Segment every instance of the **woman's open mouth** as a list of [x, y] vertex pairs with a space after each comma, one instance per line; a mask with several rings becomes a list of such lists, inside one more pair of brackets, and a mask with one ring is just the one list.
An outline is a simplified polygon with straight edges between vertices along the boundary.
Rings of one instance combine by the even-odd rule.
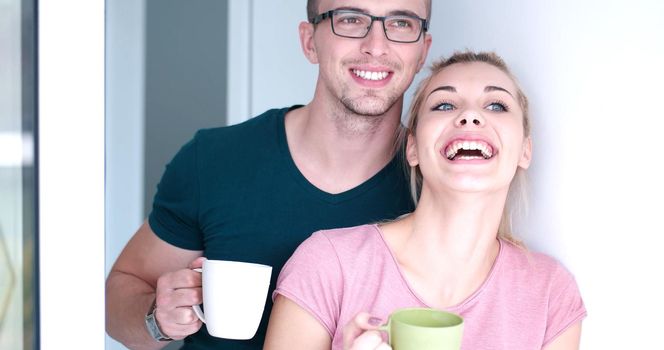
[[459, 160], [477, 160], [479, 159], [484, 160], [492, 158], [495, 154], [494, 147], [485, 141], [479, 140], [454, 140], [447, 145], [444, 150], [444, 154], [448, 160], [454, 161]]

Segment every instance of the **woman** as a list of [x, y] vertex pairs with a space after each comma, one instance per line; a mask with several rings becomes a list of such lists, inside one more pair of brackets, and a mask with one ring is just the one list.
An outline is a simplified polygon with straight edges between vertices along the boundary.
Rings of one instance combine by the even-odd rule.
[[581, 325], [586, 312], [573, 276], [555, 260], [545, 255], [528, 251], [510, 233], [510, 201], [518, 198], [520, 184], [531, 161], [532, 149], [527, 99], [501, 58], [492, 53], [463, 52], [433, 65], [431, 75], [420, 84], [410, 111], [405, 156], [410, 167], [414, 196], [418, 203], [414, 212], [393, 222], [317, 232], [299, 247], [280, 274], [265, 349], [376, 349], [389, 348], [375, 329], [398, 307], [432, 307], [460, 314], [465, 320], [462, 349], [578, 349]]

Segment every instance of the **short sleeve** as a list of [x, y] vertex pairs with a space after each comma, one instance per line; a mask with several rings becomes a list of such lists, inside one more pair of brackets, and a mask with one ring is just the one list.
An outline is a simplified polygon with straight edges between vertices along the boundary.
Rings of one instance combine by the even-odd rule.
[[197, 160], [197, 136], [183, 146], [167, 166], [165, 171], [158, 185], [157, 192], [154, 198], [152, 211], [149, 216], [149, 225], [158, 237], [167, 242], [184, 249], [195, 250], [203, 250], [203, 244], [202, 235], [199, 229], [198, 221], [199, 201], [198, 167]]
[[279, 275], [276, 289], [273, 294], [273, 299], [280, 294], [290, 299], [301, 307], [310, 312], [327, 330], [332, 338], [339, 319], [343, 281], [339, 259], [333, 246], [323, 232], [317, 232], [301, 244], [287, 262]]
[[543, 346], [547, 345], [569, 328], [569, 327], [582, 320], [587, 314], [578, 286], [572, 274], [562, 266], [559, 267], [552, 281], [548, 310], [547, 323]]

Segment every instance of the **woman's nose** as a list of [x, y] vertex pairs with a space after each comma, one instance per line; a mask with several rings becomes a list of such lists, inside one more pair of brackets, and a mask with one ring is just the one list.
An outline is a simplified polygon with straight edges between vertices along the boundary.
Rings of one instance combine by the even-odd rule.
[[483, 117], [479, 113], [473, 112], [464, 112], [458, 117], [455, 123], [456, 127], [461, 127], [474, 125], [479, 127], [484, 126], [485, 122]]

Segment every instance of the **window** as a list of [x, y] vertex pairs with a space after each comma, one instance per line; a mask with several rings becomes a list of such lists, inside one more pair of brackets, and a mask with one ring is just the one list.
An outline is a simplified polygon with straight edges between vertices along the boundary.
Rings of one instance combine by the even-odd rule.
[[29, 0], [0, 0], [0, 86], [0, 349], [32, 349], [38, 347], [38, 323], [36, 201], [35, 132], [36, 117], [35, 30], [35, 3]]

